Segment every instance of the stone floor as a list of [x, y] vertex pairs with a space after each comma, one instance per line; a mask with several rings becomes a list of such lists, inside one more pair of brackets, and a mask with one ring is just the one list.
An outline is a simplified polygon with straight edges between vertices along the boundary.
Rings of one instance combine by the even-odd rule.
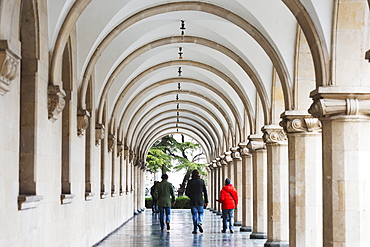
[[190, 210], [174, 209], [171, 212], [171, 230], [163, 232], [160, 231], [159, 220], [158, 218], [159, 214], [152, 214], [151, 210], [147, 210], [136, 216], [107, 238], [97, 246], [102, 247], [135, 246], [166, 247], [208, 246], [206, 247], [214, 246], [237, 247], [262, 247], [267, 240], [253, 240], [249, 238], [250, 232], [239, 232], [240, 227], [235, 227], [235, 234], [225, 233], [221, 233], [222, 225], [222, 220], [220, 216], [206, 210], [203, 223], [204, 229], [204, 233], [192, 234], [192, 220]]

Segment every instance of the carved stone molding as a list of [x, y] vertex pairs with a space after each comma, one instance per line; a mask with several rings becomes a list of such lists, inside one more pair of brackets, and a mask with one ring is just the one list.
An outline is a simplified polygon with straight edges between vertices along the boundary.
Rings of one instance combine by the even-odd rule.
[[101, 140], [105, 138], [105, 128], [104, 124], [96, 124], [95, 127], [95, 145], [98, 146], [101, 144]]
[[332, 86], [328, 87], [320, 87], [309, 94], [314, 100], [308, 112], [313, 116], [319, 118], [325, 117], [340, 116], [350, 116], [357, 115], [370, 116], [370, 87], [337, 87]]
[[108, 193], [109, 192], [100, 192], [100, 197], [101, 199], [105, 199], [107, 197]]
[[250, 151], [254, 151], [262, 149], [266, 149], [266, 146], [264, 142], [263, 143], [263, 138], [259, 136], [255, 135], [251, 135], [248, 137], [249, 141], [247, 145], [247, 147]]
[[239, 143], [239, 152], [242, 157], [244, 156], [248, 156], [250, 155], [249, 150], [247, 146], [248, 146], [248, 143], [246, 142], [241, 142], [243, 143]]
[[230, 148], [230, 149], [232, 153], [231, 155], [233, 159], [241, 159], [241, 157], [239, 151], [239, 147], [234, 147]]
[[282, 127], [281, 126], [273, 125], [266, 125], [261, 128], [261, 129], [264, 134], [263, 137], [264, 142], [267, 144], [278, 144], [282, 145], [287, 144], [287, 136]]
[[70, 204], [73, 202], [73, 198], [76, 196], [73, 194], [61, 194], [61, 204]]
[[109, 134], [108, 137], [108, 153], [112, 153], [113, 150], [115, 145], [116, 145], [116, 139], [115, 135], [111, 134]]
[[210, 164], [209, 163], [207, 167], [211, 170], [215, 169], [214, 168], [212, 161]]
[[121, 141], [117, 141], [117, 157], [118, 157], [122, 156], [123, 152], [124, 149], [123, 144]]
[[85, 110], [79, 109], [77, 113], [77, 133], [78, 137], [82, 137], [85, 133], [85, 132], [89, 125], [89, 121], [90, 115], [89, 111]]
[[217, 168], [218, 167], [217, 160], [212, 160], [211, 163], [213, 167], [213, 168]]
[[54, 122], [58, 119], [58, 115], [62, 112], [66, 103], [64, 97], [65, 99], [66, 94], [64, 90], [59, 87], [59, 85], [49, 85], [48, 88], [48, 118], [53, 122]]
[[39, 195], [19, 195], [18, 198], [18, 209], [21, 210], [25, 210], [35, 208], [38, 206], [40, 202], [43, 198], [43, 196]]
[[129, 150], [127, 146], [124, 146], [124, 159], [128, 158], [129, 156]]
[[10, 50], [8, 46], [8, 42], [4, 39], [0, 44], [0, 95], [5, 95], [6, 93], [10, 91], [10, 85], [13, 80], [17, 77], [19, 69], [20, 60], [19, 56], [15, 54], [12, 50]]
[[134, 165], [136, 161], [136, 156], [134, 152], [131, 150], [129, 152], [129, 157], [128, 155], [129, 161], [132, 161]]
[[231, 151], [228, 151], [224, 152], [224, 154], [225, 156], [223, 160], [228, 163], [233, 161], [233, 159], [231, 155], [232, 155], [232, 152]]
[[284, 128], [285, 132], [290, 133], [315, 132], [321, 132], [321, 123], [319, 119], [317, 118], [313, 118], [311, 115], [307, 114], [296, 114], [288, 112], [286, 112], [281, 115], [283, 121], [280, 122], [280, 126]]
[[222, 165], [221, 161], [223, 160], [219, 157], [218, 158], [217, 157], [215, 161], [214, 161], [217, 167], [221, 167]]
[[91, 201], [93, 198], [95, 194], [94, 192], [85, 192], [85, 201]]

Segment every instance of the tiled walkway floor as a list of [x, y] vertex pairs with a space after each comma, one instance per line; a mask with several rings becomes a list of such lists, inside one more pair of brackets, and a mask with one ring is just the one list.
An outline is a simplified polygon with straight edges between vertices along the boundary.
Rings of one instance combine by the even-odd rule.
[[222, 225], [222, 220], [220, 216], [206, 210], [203, 223], [204, 229], [204, 233], [192, 234], [192, 220], [190, 210], [173, 209], [171, 212], [171, 231], [160, 232], [158, 214], [152, 214], [151, 210], [147, 210], [136, 216], [111, 235], [98, 245], [100, 247], [136, 246], [165, 247], [178, 247], [203, 246], [208, 247], [215, 246], [219, 247], [223, 246], [228, 247], [262, 247], [267, 240], [253, 240], [249, 238], [250, 232], [239, 232], [240, 227], [235, 227], [235, 234], [225, 233], [221, 233]]

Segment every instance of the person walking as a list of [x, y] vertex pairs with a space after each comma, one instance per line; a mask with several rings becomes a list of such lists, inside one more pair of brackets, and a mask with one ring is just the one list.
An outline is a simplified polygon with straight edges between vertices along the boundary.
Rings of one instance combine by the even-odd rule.
[[152, 187], [151, 188], [150, 195], [151, 193], [152, 199], [152, 213], [157, 213], [159, 212], [158, 208], [157, 201], [158, 200], [154, 199], [154, 191], [155, 187], [159, 181], [154, 181], [154, 183]]
[[230, 233], [234, 233], [234, 209], [237, 207], [238, 203], [238, 194], [235, 188], [232, 186], [230, 178], [226, 178], [225, 181], [225, 185], [220, 192], [220, 196], [218, 200], [219, 203], [222, 203], [222, 210], [223, 226], [222, 233], [226, 233], [227, 227], [228, 229], [227, 223], [229, 220], [229, 225]]
[[[168, 175], [166, 174], [162, 174], [161, 179], [162, 177], [162, 181], [155, 185], [154, 194], [153, 198], [157, 200], [160, 215], [159, 215], [161, 231], [165, 231], [165, 224], [166, 222], [167, 230], [170, 230], [170, 223], [171, 205], [175, 205], [175, 196], [174, 192], [173, 185], [167, 181], [168, 179]], [[166, 221], [165, 223], [164, 219], [166, 215]]]
[[[197, 234], [198, 228], [201, 233], [203, 233], [203, 222], [204, 208], [206, 208], [208, 204], [208, 196], [207, 191], [204, 180], [200, 178], [200, 174], [198, 170], [192, 170], [192, 179], [188, 181], [187, 187], [186, 188], [185, 195], [190, 198], [190, 203], [191, 211], [193, 222], [193, 234]], [[203, 198], [204, 195], [204, 200]]]

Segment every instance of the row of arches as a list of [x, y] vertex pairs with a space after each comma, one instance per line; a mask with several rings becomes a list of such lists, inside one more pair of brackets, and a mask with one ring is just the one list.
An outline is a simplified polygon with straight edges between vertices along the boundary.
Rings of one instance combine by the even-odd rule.
[[[11, 188], [12, 202], [1, 201], [21, 221], [41, 215], [37, 208], [64, 212], [78, 206], [88, 210], [86, 218], [78, 214], [79, 222], [92, 217], [97, 207], [101, 207], [99, 214], [118, 215], [127, 220], [131, 216], [120, 210], [125, 207], [137, 213], [143, 206], [143, 185], [146, 154], [152, 143], [160, 137], [173, 132], [183, 133], [197, 140], [206, 152], [211, 183], [217, 188], [216, 180], [223, 176], [212, 170], [226, 157], [230, 160], [230, 151], [256, 138], [265, 138], [267, 164], [271, 165], [265, 185], [271, 186], [266, 191], [271, 191], [290, 180], [282, 171], [289, 164], [291, 169], [308, 165], [310, 161], [306, 156], [299, 163], [300, 155], [315, 145], [314, 152], [322, 154], [322, 162], [316, 157], [314, 164], [323, 168], [324, 232], [323, 244], [328, 247], [332, 243], [353, 243], [365, 246], [369, 241], [365, 234], [369, 228], [367, 222], [361, 222], [359, 227], [348, 221], [340, 223], [353, 214], [368, 219], [367, 199], [361, 199], [368, 191], [368, 178], [358, 175], [366, 172], [368, 115], [367, 89], [369, 74], [364, 56], [368, 45], [368, 3], [363, 0], [349, 3], [340, 1], [325, 2], [292, 0], [270, 3], [256, 0], [252, 6], [242, 1], [175, 1], [169, 2], [160, 0], [145, 3], [132, 0], [109, 3], [87, 0], [60, 2], [52, 0], [2, 0], [0, 26], [2, 75], [0, 86], [1, 116], [10, 120], [1, 129], [11, 127], [11, 134], [3, 132], [1, 137], [5, 142], [0, 149], [8, 161], [17, 164], [6, 176], [6, 187]], [[122, 223], [113, 216], [103, 222], [105, 229], [99, 229], [99, 223], [87, 226], [79, 233], [98, 231], [101, 238]], [[319, 125], [318, 117], [322, 124], [322, 149], [306, 136]], [[337, 228], [344, 234], [352, 228], [357, 230], [360, 240], [337, 238]], [[35, 209], [33, 213], [14, 213], [14, 198], [18, 198], [18, 210]], [[187, 27], [184, 35], [179, 35], [178, 22], [184, 19]], [[263, 163], [251, 146], [250, 152], [257, 165]], [[361, 203], [353, 205], [348, 202], [353, 194]], [[62, 219], [57, 229], [70, 225]], [[307, 171], [288, 174], [295, 178]], [[184, 54], [184, 60], [178, 57], [179, 47]], [[280, 205], [287, 203], [286, 198], [280, 198]], [[182, 76], [178, 75], [179, 66], [183, 69]], [[67, 204], [72, 207], [66, 209], [59, 206]], [[109, 203], [115, 205], [117, 209], [110, 209]], [[259, 188], [257, 182], [249, 185]], [[291, 183], [292, 189], [300, 185]], [[343, 203], [337, 206], [338, 197]], [[14, 240], [4, 240], [14, 245]], [[94, 240], [83, 240], [90, 244]], [[40, 241], [36, 235], [35, 244]]]

